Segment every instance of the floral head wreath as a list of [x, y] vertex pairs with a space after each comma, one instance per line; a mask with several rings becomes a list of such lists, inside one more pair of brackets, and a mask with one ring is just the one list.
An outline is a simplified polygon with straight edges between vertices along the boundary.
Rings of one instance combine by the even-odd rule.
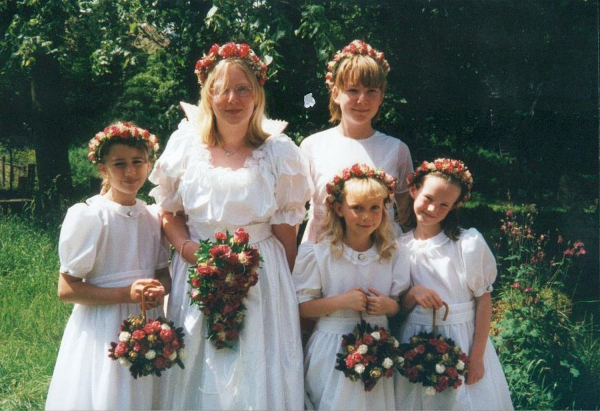
[[208, 75], [215, 67], [219, 60], [231, 58], [236, 58], [244, 60], [256, 76], [260, 86], [264, 86], [267, 76], [268, 67], [255, 53], [248, 44], [230, 42], [222, 46], [215, 43], [210, 49], [208, 53], [204, 55], [201, 59], [197, 61], [195, 68], [195, 73], [198, 77], [200, 85], [203, 85]]
[[365, 164], [359, 164], [357, 163], [352, 166], [344, 169], [334, 177], [332, 181], [326, 185], [326, 191], [328, 195], [326, 199], [326, 202], [329, 207], [333, 207], [333, 203], [340, 201], [344, 188], [345, 182], [353, 178], [364, 179], [371, 178], [381, 181], [387, 189], [390, 198], [394, 193], [395, 187], [395, 179], [391, 176], [387, 175], [384, 170], [372, 168]]
[[146, 142], [149, 148], [151, 160], [155, 160], [157, 156], [157, 153], [160, 148], [157, 137], [146, 130], [126, 122], [119, 122], [105, 128], [104, 130], [98, 133], [89, 141], [88, 146], [90, 150], [87, 157], [94, 164], [98, 164], [101, 160], [99, 153], [101, 148], [105, 143], [111, 139], [116, 139], [127, 140], [132, 139]]
[[463, 198], [459, 200], [459, 204], [466, 202], [470, 199], [473, 183], [473, 179], [471, 173], [462, 161], [453, 159], [439, 158], [431, 162], [423, 161], [421, 165], [416, 169], [414, 173], [408, 176], [408, 182], [411, 186], [416, 179], [433, 172], [439, 172], [449, 176], [460, 182], [462, 186], [466, 188], [467, 192]]
[[327, 64], [327, 72], [325, 77], [325, 81], [330, 90], [334, 85], [334, 79], [337, 74], [337, 70], [340, 62], [345, 58], [349, 58], [355, 55], [364, 55], [373, 58], [382, 68], [386, 75], [390, 71], [390, 67], [387, 61], [384, 57], [384, 53], [373, 48], [368, 44], [360, 40], [354, 40], [349, 44], [335, 54], [332, 61]]

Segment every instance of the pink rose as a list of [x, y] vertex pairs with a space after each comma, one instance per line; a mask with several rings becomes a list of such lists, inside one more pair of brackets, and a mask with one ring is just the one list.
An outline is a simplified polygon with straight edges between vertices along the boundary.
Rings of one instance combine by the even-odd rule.
[[140, 341], [144, 339], [146, 335], [146, 332], [140, 329], [136, 330], [132, 333], [132, 338], [138, 341]]
[[115, 351], [114, 352], [116, 357], [121, 357], [125, 355], [129, 352], [129, 349], [127, 345], [123, 342], [121, 342], [115, 347]]
[[217, 245], [213, 247], [212, 247], [209, 252], [210, 254], [214, 259], [223, 258], [228, 255], [231, 251], [230, 247], [226, 245]]
[[174, 333], [172, 329], [162, 329], [160, 332], [160, 336], [161, 338], [164, 342], [168, 342], [172, 341], [174, 337]]
[[215, 232], [215, 239], [219, 241], [226, 241], [227, 239], [227, 235], [225, 233], [221, 232], [217, 232], [216, 234]]

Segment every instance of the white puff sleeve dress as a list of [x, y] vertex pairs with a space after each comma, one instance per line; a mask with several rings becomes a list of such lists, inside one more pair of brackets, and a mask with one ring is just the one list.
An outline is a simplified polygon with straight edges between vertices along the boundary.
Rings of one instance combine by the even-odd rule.
[[210, 154], [192, 123], [184, 119], [170, 139], [150, 178], [158, 186], [150, 192], [163, 209], [172, 212], [183, 211], [188, 217], [187, 227], [193, 240], [214, 239], [214, 232], [228, 230], [232, 232], [242, 226], [250, 235], [250, 243], [257, 246], [263, 259], [258, 277], [258, 284], [252, 287], [244, 303], [246, 307], [244, 325], [236, 347], [217, 350], [206, 338], [205, 320], [198, 308], [189, 304], [188, 266], [176, 252], [172, 261], [173, 284], [168, 307], [169, 317], [185, 328], [187, 354], [185, 369], [168, 374], [161, 381], [162, 408], [171, 409], [303, 409], [303, 386], [302, 353], [297, 300], [283, 246], [273, 234], [271, 226], [275, 224], [295, 225], [302, 222], [305, 214], [305, 205], [312, 193], [307, 160], [291, 140], [283, 134], [272, 135], [246, 159], [244, 167], [236, 170], [213, 166]]
[[[452, 339], [468, 356], [473, 342], [475, 322], [475, 298], [493, 290], [492, 286], [497, 276], [496, 260], [483, 237], [475, 228], [462, 231], [458, 241], [453, 241], [442, 232], [436, 236], [426, 240], [416, 240], [412, 231], [404, 234], [399, 240], [402, 245], [410, 250], [410, 267], [411, 285], [420, 285], [435, 290], [444, 301], [449, 304], [449, 317], [443, 322], [444, 308], [436, 312], [437, 332]], [[483, 379], [473, 385], [463, 384], [457, 389], [448, 389], [434, 395], [427, 395], [421, 384], [410, 383], [408, 379], [398, 374], [396, 378], [396, 405], [398, 409], [407, 409], [505, 410], [513, 409], [507, 383], [498, 357], [489, 337], [484, 356], [485, 373]], [[431, 309], [425, 309], [417, 305], [409, 315], [400, 330], [399, 340], [403, 343], [409, 342], [410, 337], [420, 332], [432, 332], [433, 313]]]
[[[124, 287], [139, 279], [155, 278], [155, 270], [167, 267], [167, 248], [162, 236], [158, 207], [149, 205], [138, 199], [134, 206], [123, 206], [98, 195], [69, 208], [62, 226], [59, 243], [60, 271], [99, 287]], [[128, 368], [109, 358], [108, 353], [111, 341], [117, 341], [121, 323], [129, 317], [141, 314], [139, 304], [88, 305], [75, 304], [64, 332], [46, 402], [46, 409], [57, 410], [107, 410], [132, 409], [145, 410], [153, 407], [153, 387], [157, 377], [149, 376], [133, 379]], [[163, 314], [159, 308], [147, 312], [148, 318], [155, 318]]]

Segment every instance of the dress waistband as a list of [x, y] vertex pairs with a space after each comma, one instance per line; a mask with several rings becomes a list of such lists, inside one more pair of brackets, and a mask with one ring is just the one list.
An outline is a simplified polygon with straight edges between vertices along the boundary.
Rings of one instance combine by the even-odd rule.
[[[354, 330], [355, 326], [360, 323], [360, 318], [332, 317], [320, 317], [315, 327], [315, 331], [322, 331], [340, 335], [350, 333]], [[388, 320], [386, 316], [365, 316], [364, 320], [374, 326], [376, 325], [380, 327], [387, 328], [388, 326]]]
[[100, 287], [123, 287], [131, 284], [138, 279], [149, 278], [154, 278], [156, 272], [152, 269], [141, 269], [139, 270], [135, 270], [123, 272], [118, 272], [100, 275], [100, 276], [87, 279], [85, 281], [90, 284]]
[[[449, 314], [446, 320], [444, 322], [443, 318], [445, 314], [445, 306], [436, 311], [436, 325], [441, 326], [470, 322], [475, 319], [475, 301], [468, 301], [470, 302], [449, 305]], [[426, 309], [418, 305], [417, 305], [409, 315], [408, 321], [415, 324], [432, 326], [433, 321], [433, 313], [432, 309]]]
[[191, 237], [195, 240], [202, 240], [209, 239], [214, 240], [214, 234], [219, 231], [224, 232], [227, 230], [232, 234], [239, 228], [243, 228], [249, 235], [249, 243], [254, 244], [265, 240], [272, 235], [272, 228], [270, 223], [261, 223], [242, 226], [233, 226], [213, 224], [203, 223], [190, 226]]

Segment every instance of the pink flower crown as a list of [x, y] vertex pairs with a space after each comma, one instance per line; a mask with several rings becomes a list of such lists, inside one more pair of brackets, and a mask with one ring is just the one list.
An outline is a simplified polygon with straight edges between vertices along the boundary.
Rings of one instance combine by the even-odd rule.
[[390, 71], [390, 67], [387, 61], [384, 57], [384, 53], [373, 48], [368, 44], [360, 40], [354, 40], [349, 44], [335, 54], [332, 61], [327, 64], [327, 72], [325, 77], [325, 81], [330, 90], [334, 85], [334, 79], [337, 74], [337, 69], [342, 59], [351, 57], [355, 55], [364, 55], [373, 58], [382, 68], [386, 75]]
[[88, 146], [90, 150], [87, 156], [90, 161], [95, 165], [101, 161], [99, 154], [100, 149], [108, 140], [118, 138], [124, 140], [133, 139], [146, 142], [150, 150], [150, 157], [153, 162], [157, 157], [157, 153], [160, 148], [157, 137], [145, 129], [143, 129], [126, 122], [119, 122], [105, 128], [104, 130], [98, 133], [89, 141]]
[[413, 184], [414, 180], [433, 172], [439, 172], [449, 176], [457, 180], [466, 188], [467, 192], [464, 197], [460, 199], [459, 203], [467, 202], [470, 198], [473, 185], [473, 178], [471, 173], [461, 160], [443, 158], [439, 158], [431, 162], [423, 161], [421, 165], [416, 169], [414, 173], [408, 176], [408, 181], [409, 185]]
[[332, 181], [326, 185], [326, 191], [328, 195], [326, 199], [326, 202], [329, 207], [333, 207], [333, 204], [341, 200], [345, 182], [351, 179], [356, 178], [362, 179], [371, 178], [378, 180], [384, 184], [388, 191], [389, 197], [393, 196], [395, 188], [395, 179], [391, 176], [387, 175], [384, 170], [372, 168], [365, 164], [359, 164], [357, 163], [352, 166], [344, 169], [334, 177]]
[[200, 85], [203, 85], [208, 75], [215, 67], [219, 60], [231, 58], [236, 58], [244, 60], [256, 76], [260, 86], [264, 86], [267, 76], [268, 67], [255, 53], [248, 44], [230, 42], [222, 46], [215, 43], [210, 49], [208, 53], [204, 55], [201, 59], [197, 61], [195, 68], [195, 73], [198, 77]]

